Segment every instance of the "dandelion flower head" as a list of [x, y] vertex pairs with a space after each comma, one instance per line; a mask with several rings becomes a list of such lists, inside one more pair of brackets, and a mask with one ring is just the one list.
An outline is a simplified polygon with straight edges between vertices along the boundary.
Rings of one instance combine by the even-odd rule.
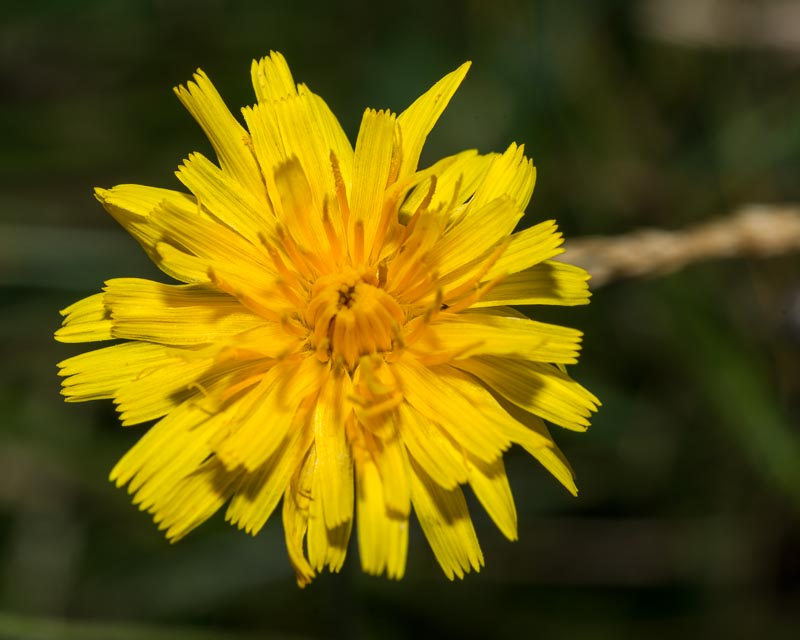
[[467, 72], [468, 62], [447, 75], [400, 114], [366, 109], [353, 147], [324, 101], [302, 84], [296, 84], [283, 57], [276, 52], [251, 65], [256, 102], [234, 117], [203, 71], [174, 91], [211, 141], [217, 161], [192, 153], [175, 173], [187, 192], [128, 184], [95, 191], [98, 201], [141, 245], [158, 267], [180, 284], [129, 278], [108, 279], [102, 291], [67, 307], [57, 339], [64, 342], [115, 341], [110, 345], [72, 357], [59, 364], [67, 401], [112, 399], [125, 426], [156, 421], [113, 469], [110, 480], [127, 488], [141, 509], [149, 511], [170, 540], [177, 540], [223, 508], [227, 522], [255, 535], [280, 504], [288, 554], [300, 585], [306, 585], [321, 569], [340, 570], [355, 525], [362, 570], [399, 579], [405, 572], [410, 516], [413, 511], [443, 571], [451, 579], [483, 566], [483, 558], [462, 489], [466, 484], [503, 534], [516, 540], [518, 520], [502, 457], [512, 445], [520, 445], [575, 494], [571, 470], [543, 422], [582, 432], [598, 399], [569, 377], [564, 366], [577, 362], [581, 332], [528, 318], [510, 305], [575, 305], [588, 303], [587, 273], [551, 259], [561, 252], [562, 237], [551, 220], [514, 232], [531, 197], [536, 173], [522, 146], [512, 145], [503, 153], [460, 152], [421, 169], [418, 164], [424, 141]]

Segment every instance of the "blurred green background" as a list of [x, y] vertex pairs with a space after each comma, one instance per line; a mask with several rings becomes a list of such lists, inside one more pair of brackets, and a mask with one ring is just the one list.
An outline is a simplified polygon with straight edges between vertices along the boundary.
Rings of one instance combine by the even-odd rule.
[[508, 543], [478, 507], [472, 510], [486, 558], [485, 570], [451, 585], [441, 573], [417, 525], [412, 529], [407, 577], [398, 583], [361, 575], [354, 547], [341, 575], [323, 574], [305, 591], [297, 590], [284, 548], [279, 516], [255, 539], [213, 520], [173, 547], [107, 478], [108, 470], [144, 430], [119, 428], [111, 403], [63, 404], [54, 364], [83, 348], [53, 343], [59, 308], [97, 290], [109, 277], [140, 276], [166, 280], [93, 199], [91, 188], [129, 182], [179, 188], [171, 172], [191, 150], [211, 152], [200, 131], [169, 90], [202, 66], [232, 108], [250, 104], [249, 61], [274, 49], [284, 52], [296, 76], [325, 98], [352, 138], [365, 106], [402, 109], [441, 76], [469, 58], [474, 68], [430, 139], [422, 163], [462, 149], [503, 150], [512, 140], [525, 143], [540, 177], [525, 222], [555, 217], [569, 236], [622, 233], [645, 225], [673, 229], [725, 214], [742, 204], [800, 202], [800, 5], [796, 2], [715, 0], [569, 1], [264, 2], [4, 0], [0, 13], [0, 610], [0, 638], [97, 639], [511, 637], [563, 638], [800, 637], [800, 259], [797, 255], [757, 261], [738, 259], [698, 265], [664, 278], [616, 283], [598, 291], [589, 307], [541, 312], [540, 316], [586, 330], [584, 356], [572, 373], [605, 402], [588, 434], [555, 433], [576, 471], [581, 494], [574, 500], [526, 454], [512, 450], [506, 462], [520, 517], [520, 542]]

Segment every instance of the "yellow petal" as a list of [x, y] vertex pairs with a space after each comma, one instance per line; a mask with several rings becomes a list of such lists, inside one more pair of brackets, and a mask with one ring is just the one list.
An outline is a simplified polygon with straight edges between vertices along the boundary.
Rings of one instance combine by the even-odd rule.
[[446, 490], [432, 480], [412, 458], [411, 463], [411, 493], [414, 509], [421, 526], [438, 562], [449, 579], [461, 578], [472, 569], [479, 571], [483, 564], [483, 555], [478, 542], [462, 491], [458, 486], [450, 490]]
[[[149, 429], [145, 435], [124, 455], [111, 471], [110, 478], [118, 487], [133, 481], [129, 489], [131, 493], [138, 491], [156, 473], [171, 479], [180, 478], [194, 470], [210, 452], [207, 440], [209, 436], [219, 425], [222, 417], [211, 419], [205, 411], [192, 402], [184, 402], [180, 408], [163, 418]], [[166, 490], [168, 483], [157, 483]]]
[[232, 499], [225, 516], [227, 521], [250, 534], [256, 535], [268, 520], [284, 493], [294, 472], [300, 467], [307, 454], [313, 439], [312, 429], [303, 428], [289, 434], [273, 455], [258, 469], [246, 475], [236, 494]]
[[315, 206], [313, 201], [314, 197], [309, 181], [298, 159], [293, 156], [277, 168], [274, 175], [275, 186], [281, 205], [280, 219], [293, 238], [302, 246], [307, 249], [317, 249], [327, 242], [322, 225], [322, 215], [316, 216], [310, 213], [315, 210], [321, 211], [321, 206]]
[[513, 142], [504, 153], [493, 158], [492, 162], [467, 209], [478, 209], [498, 197], [506, 196], [511, 198], [520, 211], [524, 211], [528, 204], [533, 191], [536, 177], [536, 172], [531, 160], [524, 156], [524, 145], [517, 145]]
[[573, 473], [569, 464], [565, 456], [557, 446], [551, 447], [541, 447], [525, 449], [534, 457], [574, 496], [577, 496], [578, 490], [574, 480]]
[[213, 358], [192, 358], [186, 359], [178, 357], [156, 368], [151, 368], [118, 389], [115, 394], [115, 401], [118, 405], [122, 426], [128, 426], [159, 418], [176, 409], [185, 401], [198, 394], [197, 381], [213, 364]]
[[507, 247], [497, 261], [486, 274], [486, 279], [490, 280], [499, 275], [513, 274], [531, 267], [562, 253], [563, 238], [554, 221], [546, 221], [509, 236]]
[[120, 388], [151, 370], [155, 370], [175, 361], [177, 354], [163, 345], [138, 342], [128, 342], [80, 354], [58, 363], [59, 375], [64, 376], [62, 393], [68, 402], [72, 402], [114, 398]]
[[165, 202], [169, 202], [172, 208], [183, 212], [191, 219], [202, 215], [195, 200], [192, 196], [174, 191], [138, 185], [118, 185], [110, 190], [95, 188], [95, 195], [105, 208], [139, 243], [154, 263], [167, 274], [180, 281], [187, 282], [207, 282], [208, 278], [204, 269], [200, 271], [186, 268], [182, 265], [173, 263], [159, 254], [156, 247], [163, 238], [163, 231], [153, 224], [153, 218], [158, 215], [157, 209]]
[[[535, 447], [551, 444], [551, 439], [545, 438], [535, 430], [526, 427], [525, 424], [516, 419], [484, 385], [474, 377], [455, 367], [461, 363], [470, 362], [474, 359], [454, 360], [451, 365], [438, 365], [430, 368], [438, 375], [446, 380], [456, 394], [464, 398], [473, 408], [473, 413], [478, 412], [485, 421], [486, 427], [498, 432], [510, 442], [522, 444], [527, 447]], [[475, 456], [487, 462], [493, 462], [495, 459], [487, 459], [481, 455]], [[455, 439], [454, 434], [451, 432], [446, 434]]]
[[74, 303], [59, 313], [65, 317], [61, 327], [55, 333], [56, 340], [66, 343], [91, 342], [113, 339], [112, 330], [112, 321], [109, 311], [103, 303], [104, 295], [100, 293], [88, 297]]
[[407, 403], [402, 403], [398, 409], [399, 417], [399, 429], [408, 452], [433, 480], [445, 489], [451, 489], [458, 485], [467, 482], [467, 470], [465, 457], [441, 431], [437, 424], [424, 417]]
[[175, 244], [201, 258], [226, 262], [232, 267], [253, 270], [265, 271], [267, 276], [274, 273], [274, 268], [263, 250], [258, 248], [234, 231], [216, 222], [180, 207], [169, 201], [164, 201], [151, 213], [150, 222], [159, 233], [161, 239]]
[[453, 376], [441, 375], [450, 373], [449, 368], [425, 367], [408, 358], [403, 361], [394, 364], [395, 371], [402, 382], [404, 396], [407, 402], [423, 416], [432, 421], [437, 422], [452, 439], [479, 458], [489, 462], [493, 461], [509, 446], [511, 441], [491, 418], [484, 414], [482, 410], [488, 407], [476, 407], [471, 399], [464, 396], [453, 384]]
[[492, 356], [478, 356], [471, 358], [454, 361], [453, 365], [471, 373], [502, 396], [522, 408], [562, 427], [583, 432], [589, 425], [589, 418], [599, 405], [599, 399], [554, 366], [546, 364]]
[[275, 186], [274, 173], [276, 168], [289, 158], [284, 146], [274, 107], [271, 103], [263, 102], [250, 107], [246, 107], [241, 110], [250, 133], [254, 153], [264, 180], [265, 189], [268, 199], [275, 214], [280, 215], [282, 211], [278, 193]]
[[165, 202], [153, 217], [153, 223], [167, 240], [182, 249], [167, 249], [168, 244], [158, 243], [157, 250], [159, 255], [180, 263], [184, 269], [198, 272], [204, 268], [208, 278], [218, 288], [239, 300], [243, 305], [261, 315], [276, 321], [296, 306], [292, 298], [287, 298], [278, 285], [279, 277], [267, 252], [254, 246], [237, 233], [217, 223], [188, 215]]
[[345, 559], [353, 522], [352, 510], [349, 519], [332, 528], [327, 527], [323, 513], [324, 505], [319, 498], [322, 485], [324, 481], [319, 471], [319, 466], [315, 466], [312, 484], [312, 498], [309, 505], [308, 530], [306, 535], [309, 562], [316, 570], [320, 570], [327, 566], [330, 571], [337, 572], [342, 568]]
[[392, 429], [386, 433], [385, 438], [365, 431], [365, 438], [366, 444], [378, 469], [382, 484], [385, 507], [390, 516], [395, 517], [407, 518], [410, 512], [410, 493], [408, 475], [408, 462], [407, 451], [396, 430]]
[[251, 67], [251, 78], [256, 96], [259, 102], [278, 100], [296, 93], [295, 83], [287, 63], [283, 55], [279, 52], [271, 51], [269, 55], [257, 61], [253, 61]]
[[157, 503], [150, 509], [154, 514], [154, 521], [159, 524], [159, 529], [166, 530], [166, 537], [174, 543], [212, 516], [224, 505], [233, 494], [241, 477], [241, 471], [229, 471], [217, 460], [213, 458], [203, 462], [194, 472], [178, 481], [165, 497], [163, 504]]
[[[309, 91], [305, 86], [301, 85], [299, 94], [272, 104], [275, 122], [279, 128], [286, 158], [297, 156], [310, 185], [315, 205], [320, 212], [325, 195], [334, 193], [335, 186], [330, 157], [333, 150], [339, 160], [341, 170], [343, 158], [350, 165], [353, 151], [338, 122], [322, 100]], [[343, 175], [350, 179], [349, 165]]]
[[568, 461], [557, 445], [553, 441], [549, 431], [542, 419], [508, 402], [504, 406], [514, 418], [539, 435], [547, 442], [543, 445], [533, 442], [521, 442], [523, 448], [540, 462], [572, 495], [576, 496], [578, 492], [574, 479], [574, 473]]
[[356, 457], [357, 485], [358, 544], [362, 568], [367, 574], [378, 575], [385, 573], [390, 579], [401, 579], [404, 573], [406, 561], [408, 540], [408, 517], [390, 513], [386, 509], [383, 484], [377, 467], [369, 454]]
[[137, 278], [119, 278], [106, 281], [104, 302], [111, 312], [113, 337], [178, 345], [193, 345], [213, 343], [264, 324], [263, 319], [249, 311], [233, 298], [206, 285], [170, 285]]
[[[279, 52], [271, 52], [269, 56], [252, 63], [251, 75], [259, 105], [252, 109], [243, 109], [251, 132], [262, 169], [270, 171], [293, 154], [302, 158], [304, 154], [297, 151], [298, 144], [283, 142], [290, 136], [294, 139], [305, 137], [299, 142], [304, 146], [309, 144], [318, 147], [319, 154], [316, 158], [326, 185], [332, 176], [330, 169], [330, 150], [334, 152], [339, 162], [340, 170], [346, 184], [350, 184], [352, 172], [353, 149], [338, 120], [323, 100], [302, 84], [295, 86], [294, 80], [284, 57]], [[291, 109], [302, 111], [295, 120], [301, 124], [288, 124], [293, 119], [281, 118], [275, 109], [278, 104], [292, 102], [296, 96], [302, 97]], [[316, 176], [316, 172], [304, 164], [304, 168]], [[250, 120], [258, 130], [256, 134]]]
[[499, 197], [479, 208], [471, 207], [468, 213], [458, 219], [444, 234], [434, 248], [432, 260], [441, 274], [445, 275], [481, 256], [489, 252], [503, 239], [511, 233], [522, 215], [510, 198]]
[[517, 516], [514, 502], [502, 458], [498, 458], [495, 462], [489, 464], [470, 456], [469, 475], [469, 482], [477, 498], [500, 530], [508, 539], [513, 541], [517, 539]]
[[588, 304], [591, 293], [588, 286], [589, 275], [584, 269], [570, 265], [548, 260], [531, 268], [509, 275], [497, 285], [493, 287], [477, 302], [471, 306], [475, 308], [504, 305], [529, 305], [538, 304], [571, 306]]
[[175, 88], [176, 95], [202, 128], [214, 148], [223, 171], [253, 195], [267, 202], [260, 170], [250, 147], [250, 138], [247, 132], [235, 119], [205, 73], [199, 69], [194, 75], [194, 81]]
[[152, 513], [162, 529], [167, 529], [167, 536], [174, 541], [215, 513], [234, 491], [240, 472], [228, 473], [210, 455], [209, 440], [225, 419], [224, 411], [213, 416], [191, 401], [185, 403], [157, 423], [123, 457], [111, 472], [110, 479], [120, 486], [130, 482], [129, 491], [135, 494], [134, 501], [142, 509]]
[[511, 317], [504, 315], [472, 311], [456, 314], [442, 314], [417, 343], [408, 347], [423, 362], [430, 358], [433, 363], [444, 354], [451, 354], [451, 358], [462, 358], [480, 354], [499, 355], [511, 355], [536, 361], [569, 364], [577, 361], [582, 335], [580, 331], [556, 325], [538, 322], [524, 317]]
[[322, 386], [315, 408], [313, 416], [317, 462], [316, 473], [320, 476], [318, 495], [322, 506], [326, 528], [332, 529], [353, 517], [354, 498], [353, 460], [345, 432], [345, 425], [353, 411], [349, 399], [353, 393], [350, 375], [343, 371], [338, 371], [331, 374], [326, 383]]
[[363, 261], [365, 247], [368, 256], [384, 205], [384, 193], [389, 181], [394, 151], [395, 115], [387, 111], [376, 111], [368, 108], [364, 113], [355, 147], [352, 186], [350, 204], [352, 223], [364, 225], [364, 239], [360, 248], [353, 247], [357, 240], [351, 239], [351, 255], [357, 264]]
[[[445, 158], [432, 165], [429, 172], [436, 177], [436, 188], [427, 206], [432, 211], [437, 211], [450, 204], [460, 205], [468, 200], [474, 193], [484, 176], [495, 154], [480, 155], [474, 150], [468, 150]], [[428, 195], [430, 188], [430, 178], [422, 181], [411, 191], [401, 207], [401, 213], [409, 217], [413, 214]], [[458, 206], [451, 210], [446, 210], [447, 215], [458, 211]]]
[[309, 515], [309, 507], [311, 500], [313, 485], [313, 463], [315, 459], [313, 447], [307, 454], [306, 461], [298, 468], [285, 492], [283, 500], [283, 524], [288, 555], [295, 572], [298, 586], [305, 587], [315, 576], [315, 572], [305, 555], [303, 543], [308, 529]]
[[[351, 184], [354, 152], [352, 145], [346, 135], [339, 121], [322, 98], [308, 90], [302, 83], [299, 88], [300, 95], [308, 95], [309, 107], [312, 112], [312, 121], [316, 124], [318, 135], [323, 144], [324, 151], [333, 151], [339, 164], [339, 169], [345, 184]], [[326, 153], [325, 158], [328, 162], [327, 167], [330, 172], [330, 153]]]
[[249, 471], [257, 469], [273, 454], [286, 436], [290, 428], [304, 417], [297, 412], [301, 402], [320, 387], [324, 366], [315, 357], [306, 357], [300, 363], [289, 361], [276, 363], [264, 377], [257, 388], [251, 392], [251, 401], [242, 404], [230, 423], [231, 432], [215, 442], [215, 451], [229, 469], [242, 465]]
[[273, 213], [262, 197], [257, 197], [240, 186], [236, 181], [201, 154], [195, 153], [190, 155], [179, 168], [176, 174], [178, 178], [195, 196], [207, 212], [222, 223], [253, 243], [258, 243], [259, 235], [271, 231], [274, 227], [275, 221]]
[[413, 173], [416, 169], [423, 146], [427, 137], [466, 75], [471, 63], [466, 62], [434, 84], [430, 89], [416, 100], [398, 117], [397, 122], [400, 129], [403, 147], [403, 155], [399, 174], [401, 178]]

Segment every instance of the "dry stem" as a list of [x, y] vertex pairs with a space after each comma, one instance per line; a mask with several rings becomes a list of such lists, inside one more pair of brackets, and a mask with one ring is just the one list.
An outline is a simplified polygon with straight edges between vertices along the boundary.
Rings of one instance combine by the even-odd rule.
[[565, 246], [567, 251], [558, 259], [585, 267], [592, 275], [591, 285], [594, 289], [621, 278], [660, 275], [678, 270], [691, 263], [717, 258], [732, 257], [767, 257], [800, 250], [800, 207], [790, 206], [748, 205], [732, 215], [678, 231], [646, 229], [612, 237], [591, 237], [569, 240]]

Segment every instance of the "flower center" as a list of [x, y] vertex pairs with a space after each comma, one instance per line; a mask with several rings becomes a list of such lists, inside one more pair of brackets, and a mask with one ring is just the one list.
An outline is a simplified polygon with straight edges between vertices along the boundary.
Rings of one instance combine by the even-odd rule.
[[405, 319], [404, 312], [394, 298], [379, 286], [378, 279], [372, 274], [351, 269], [342, 272], [321, 277], [312, 286], [311, 299], [306, 309], [305, 319], [311, 330], [310, 342], [321, 361], [326, 361], [332, 357], [341, 357], [351, 370], [362, 355], [390, 351]]

